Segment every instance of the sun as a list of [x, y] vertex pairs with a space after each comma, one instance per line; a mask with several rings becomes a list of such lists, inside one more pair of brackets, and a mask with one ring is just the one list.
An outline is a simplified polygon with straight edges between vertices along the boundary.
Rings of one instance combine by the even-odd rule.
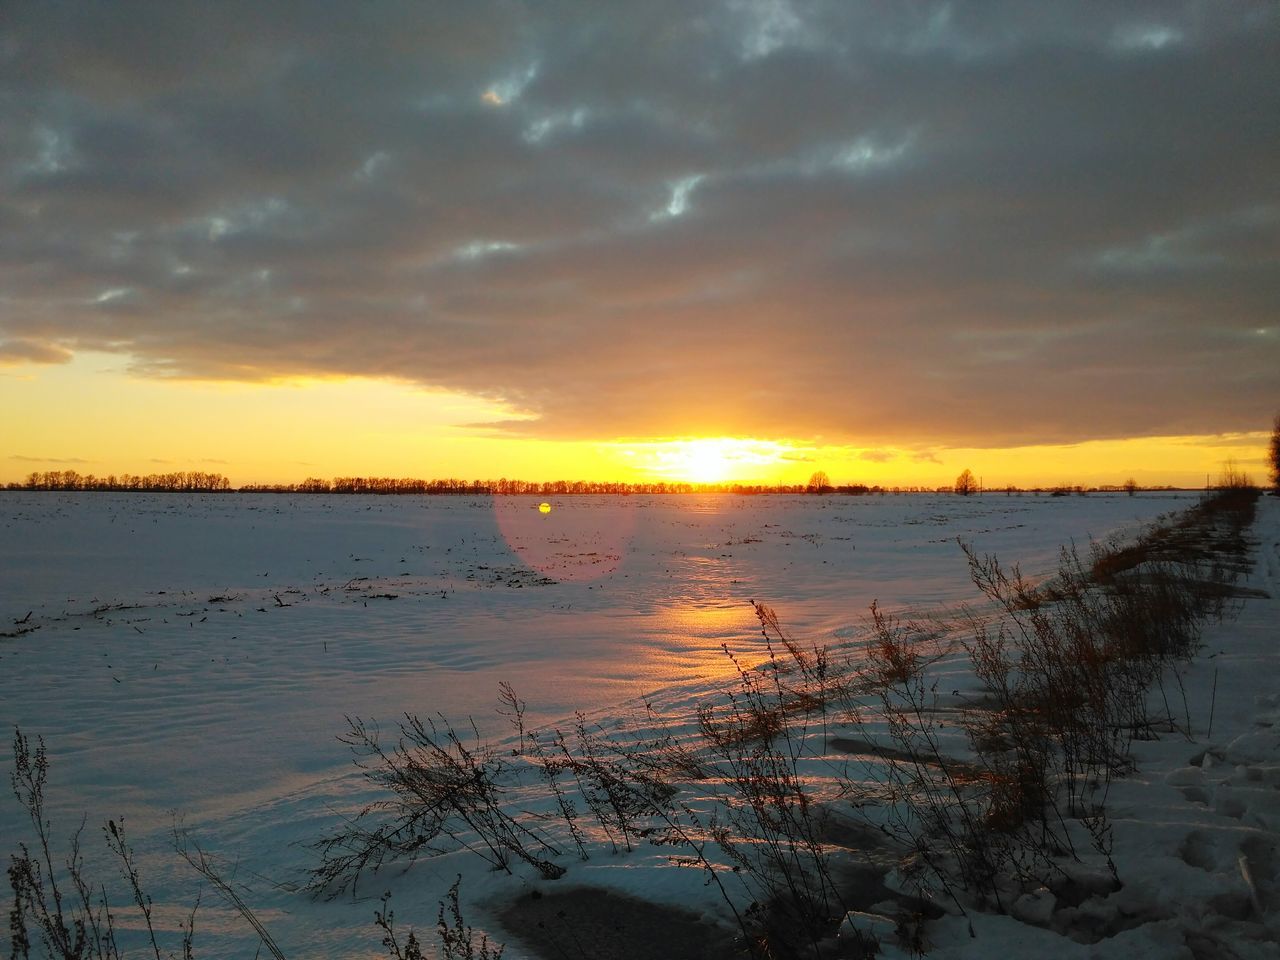
[[646, 469], [676, 482], [713, 483], [744, 481], [781, 463], [785, 446], [779, 443], [742, 438], [720, 437], [676, 439], [640, 444], [628, 444], [628, 449], [647, 460]]
[[727, 452], [714, 441], [696, 441], [684, 452], [683, 474], [688, 481], [699, 483], [714, 483], [728, 479], [732, 473], [734, 464]]

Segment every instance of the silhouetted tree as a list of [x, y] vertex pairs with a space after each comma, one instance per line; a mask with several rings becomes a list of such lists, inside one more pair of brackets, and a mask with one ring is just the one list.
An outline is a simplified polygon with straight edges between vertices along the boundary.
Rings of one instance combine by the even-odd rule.
[[807, 486], [807, 491], [811, 493], [826, 493], [830, 492], [834, 489], [831, 484], [829, 476], [825, 471], [819, 470], [813, 473], [809, 479]]
[[1211, 486], [1213, 489], [1232, 490], [1254, 488], [1250, 476], [1242, 470], [1233, 458], [1229, 458], [1224, 462], [1218, 477]]
[[979, 485], [977, 480], [969, 469], [966, 468], [957, 478], [953, 488], [955, 493], [961, 495], [971, 495], [979, 492]]
[[1270, 473], [1273, 491], [1276, 495], [1280, 495], [1280, 413], [1275, 418], [1269, 448], [1269, 461]]
[[1138, 486], [1136, 482], [1133, 478], [1129, 478], [1123, 485], [1123, 488], [1128, 495], [1132, 497], [1136, 493]]

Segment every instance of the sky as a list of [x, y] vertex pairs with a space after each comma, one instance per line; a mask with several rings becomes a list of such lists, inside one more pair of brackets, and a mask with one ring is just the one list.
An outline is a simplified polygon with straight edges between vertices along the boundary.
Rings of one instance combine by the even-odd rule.
[[210, 469], [245, 484], [353, 474], [468, 478], [801, 481], [820, 468], [837, 483], [942, 484], [969, 466], [989, 484], [1201, 483], [1231, 458], [1257, 479], [1280, 389], [1280, 3], [799, 2], [191, 3], [0, 5], [0, 482], [55, 468], [95, 474]]

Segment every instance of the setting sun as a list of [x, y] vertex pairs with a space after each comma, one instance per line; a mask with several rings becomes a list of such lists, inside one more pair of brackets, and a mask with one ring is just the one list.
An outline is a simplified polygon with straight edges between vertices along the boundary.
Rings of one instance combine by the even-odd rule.
[[728, 455], [712, 440], [692, 443], [684, 454], [684, 466], [689, 480], [697, 482], [718, 482], [730, 478], [733, 465]]
[[628, 445], [628, 449], [639, 457], [637, 466], [649, 472], [677, 481], [699, 483], [760, 480], [786, 462], [789, 447], [779, 442], [743, 438], [722, 437], [714, 438], [683, 439]]

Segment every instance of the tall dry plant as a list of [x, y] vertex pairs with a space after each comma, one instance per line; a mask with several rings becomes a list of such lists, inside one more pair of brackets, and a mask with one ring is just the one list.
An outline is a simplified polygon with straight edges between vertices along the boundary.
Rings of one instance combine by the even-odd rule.
[[1268, 456], [1268, 464], [1272, 490], [1275, 495], [1280, 495], [1280, 414], [1277, 414], [1273, 422], [1273, 430], [1269, 441]]

